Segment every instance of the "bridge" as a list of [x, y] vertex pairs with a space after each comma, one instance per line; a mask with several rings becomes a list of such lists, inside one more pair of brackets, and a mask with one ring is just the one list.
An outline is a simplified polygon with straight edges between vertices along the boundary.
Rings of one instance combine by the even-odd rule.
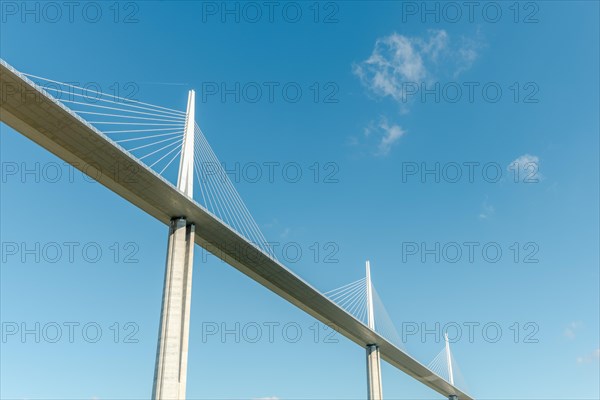
[[[444, 347], [429, 365], [422, 364], [403, 349], [399, 336], [372, 283], [369, 262], [365, 265], [365, 277], [326, 292], [321, 292], [288, 269], [280, 262], [227, 175], [195, 119], [195, 91], [189, 91], [186, 111], [178, 110], [111, 95], [66, 83], [19, 72], [0, 59], [0, 120], [60, 158], [88, 174], [90, 167], [99, 172], [94, 179], [169, 227], [165, 280], [152, 396], [156, 399], [185, 399], [194, 243], [200, 246], [323, 323], [333, 327], [340, 333], [366, 350], [367, 378], [367, 399], [382, 400], [381, 359], [449, 399], [472, 400], [456, 382], [458, 370], [446, 335]], [[166, 177], [176, 174], [175, 185]]]

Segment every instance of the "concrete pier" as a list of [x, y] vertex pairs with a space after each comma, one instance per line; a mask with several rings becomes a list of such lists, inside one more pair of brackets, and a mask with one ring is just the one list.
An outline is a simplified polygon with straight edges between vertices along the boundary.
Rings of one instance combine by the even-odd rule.
[[176, 218], [171, 221], [169, 232], [168, 247], [162, 305], [161, 318], [152, 399], [185, 399], [190, 314], [193, 262], [194, 236], [194, 224], [186, 224], [185, 218]]
[[374, 345], [370, 345], [366, 347], [367, 359], [367, 366], [368, 400], [382, 400], [382, 390], [381, 371], [380, 352], [378, 346]]

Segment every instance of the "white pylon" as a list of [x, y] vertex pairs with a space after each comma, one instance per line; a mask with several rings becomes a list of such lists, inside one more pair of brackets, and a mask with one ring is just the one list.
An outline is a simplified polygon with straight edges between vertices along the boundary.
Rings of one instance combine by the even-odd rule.
[[450, 384], [454, 385], [453, 368], [452, 364], [452, 360], [449, 343], [448, 334], [446, 333], [444, 334], [445, 340], [445, 347], [447, 366], [448, 370], [449, 382]]
[[[381, 371], [380, 352], [379, 348], [375, 343], [366, 345], [367, 359], [367, 378], [368, 400], [382, 400], [382, 390]], [[370, 263], [367, 259], [366, 264], [366, 286], [367, 304], [368, 314], [367, 319], [368, 326], [371, 330], [375, 331], [375, 320], [373, 304], [373, 291], [370, 273]]]
[[182, 148], [177, 185], [179, 190], [191, 198], [193, 197], [193, 183], [194, 161], [194, 140], [195, 118], [195, 90], [190, 90], [188, 94], [188, 101]]
[[370, 261], [366, 260], [366, 293], [367, 299], [368, 315], [367, 317], [368, 327], [373, 330], [375, 329], [375, 322], [373, 304], [373, 297], [371, 280], [370, 269]]

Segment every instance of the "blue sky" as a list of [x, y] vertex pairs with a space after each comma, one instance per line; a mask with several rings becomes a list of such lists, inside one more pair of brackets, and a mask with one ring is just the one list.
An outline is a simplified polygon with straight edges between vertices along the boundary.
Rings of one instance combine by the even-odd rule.
[[[189, 88], [198, 94], [196, 119], [221, 161], [229, 167], [269, 163], [300, 165], [302, 178], [293, 184], [279, 167], [272, 181], [241, 179], [235, 184], [267, 239], [302, 248], [303, 256], [297, 261], [278, 255], [288, 267], [321, 290], [329, 290], [363, 277], [365, 259], [371, 259], [374, 284], [398, 330], [411, 325], [439, 332], [445, 324], [463, 326], [463, 336], [451, 345], [470, 394], [482, 399], [599, 399], [599, 142], [599, 48], [598, 2], [558, 2], [498, 3], [475, 9], [471, 22], [466, 8], [456, 23], [450, 10], [439, 3], [440, 18], [424, 13], [420, 2], [375, 2], [293, 3], [274, 10], [271, 22], [263, 5], [257, 22], [241, 2], [238, 23], [235, 14], [221, 14], [221, 2], [160, 2], [96, 3], [58, 17], [41, 3], [28, 3], [34, 14], [24, 13], [21, 2], [2, 3], [1, 57], [20, 71], [66, 82], [95, 83], [105, 90], [134, 88], [137, 100], [184, 110]], [[151, 391], [168, 229], [110, 191], [70, 170], [63, 162], [5, 125], [1, 124], [0, 149], [2, 160], [1, 221], [2, 246], [1, 291], [2, 350], [0, 378], [2, 398], [149, 398]], [[366, 390], [364, 350], [337, 334], [337, 343], [325, 342], [323, 326], [315, 344], [313, 319], [196, 246], [187, 398], [285, 399], [364, 398]], [[435, 399], [440, 396], [384, 363], [383, 386], [385, 398]], [[404, 347], [423, 364], [432, 360], [444, 345], [433, 336], [410, 335]], [[77, 242], [73, 261], [63, 254], [54, 264], [40, 251], [40, 262], [22, 250], [57, 242], [64, 251], [66, 242]], [[234, 328], [264, 326], [263, 337], [255, 344], [232, 335], [203, 337], [209, 326]], [[6, 334], [14, 325], [35, 331], [36, 322], [49, 334], [57, 323], [64, 334], [58, 342]], [[272, 102], [265, 91], [256, 103], [241, 88], [271, 83], [276, 86]], [[439, 263], [423, 249], [452, 248], [456, 242], [464, 253], [456, 263], [440, 250]], [[103, 336], [94, 344], [84, 338], [82, 326], [101, 327]], [[282, 333], [286, 323], [302, 329], [302, 337], [294, 343]], [[497, 263], [480, 252], [487, 243], [503, 251]], [[103, 251], [95, 263], [79, 251], [86, 246]], [[221, 99], [221, 84], [234, 89], [240, 84], [240, 101], [230, 94]], [[293, 103], [282, 87], [300, 87], [303, 96]], [[56, 182], [44, 174], [57, 165], [62, 176]], [[483, 333], [483, 326], [501, 327], [502, 333], [495, 343], [492, 330]], [[464, 242], [478, 243], [471, 263]], [[7, 254], [8, 242], [20, 245], [17, 255]], [[462, 177], [455, 183], [450, 174], [458, 164]], [[273, 343], [266, 337], [269, 322], [275, 325]], [[441, 179], [420, 172], [438, 167]], [[76, 323], [72, 344], [65, 323]], [[103, 12], [96, 24], [91, 21], [96, 8]], [[297, 23], [290, 22], [296, 9], [303, 12]], [[472, 344], [465, 326], [475, 325]], [[457, 87], [463, 92], [456, 102], [453, 94]], [[468, 178], [469, 165], [474, 166], [472, 183]], [[38, 168], [38, 176], [22, 171]], [[515, 183], [515, 164], [521, 173]], [[503, 14], [492, 23], [497, 9]], [[536, 182], [524, 182], [524, 174]]]

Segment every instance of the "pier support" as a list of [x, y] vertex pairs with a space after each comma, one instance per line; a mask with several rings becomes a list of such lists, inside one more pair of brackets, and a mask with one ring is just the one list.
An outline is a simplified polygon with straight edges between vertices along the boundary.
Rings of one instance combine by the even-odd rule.
[[368, 394], [368, 400], [381, 400], [382, 398], [381, 366], [380, 357], [380, 351], [378, 346], [374, 345], [368, 345], [366, 349], [367, 355], [367, 372]]
[[194, 225], [187, 224], [185, 218], [176, 218], [171, 221], [169, 232], [165, 279], [161, 315], [161, 323], [159, 336], [152, 399], [185, 400], [190, 312], [193, 263], [194, 233]]

